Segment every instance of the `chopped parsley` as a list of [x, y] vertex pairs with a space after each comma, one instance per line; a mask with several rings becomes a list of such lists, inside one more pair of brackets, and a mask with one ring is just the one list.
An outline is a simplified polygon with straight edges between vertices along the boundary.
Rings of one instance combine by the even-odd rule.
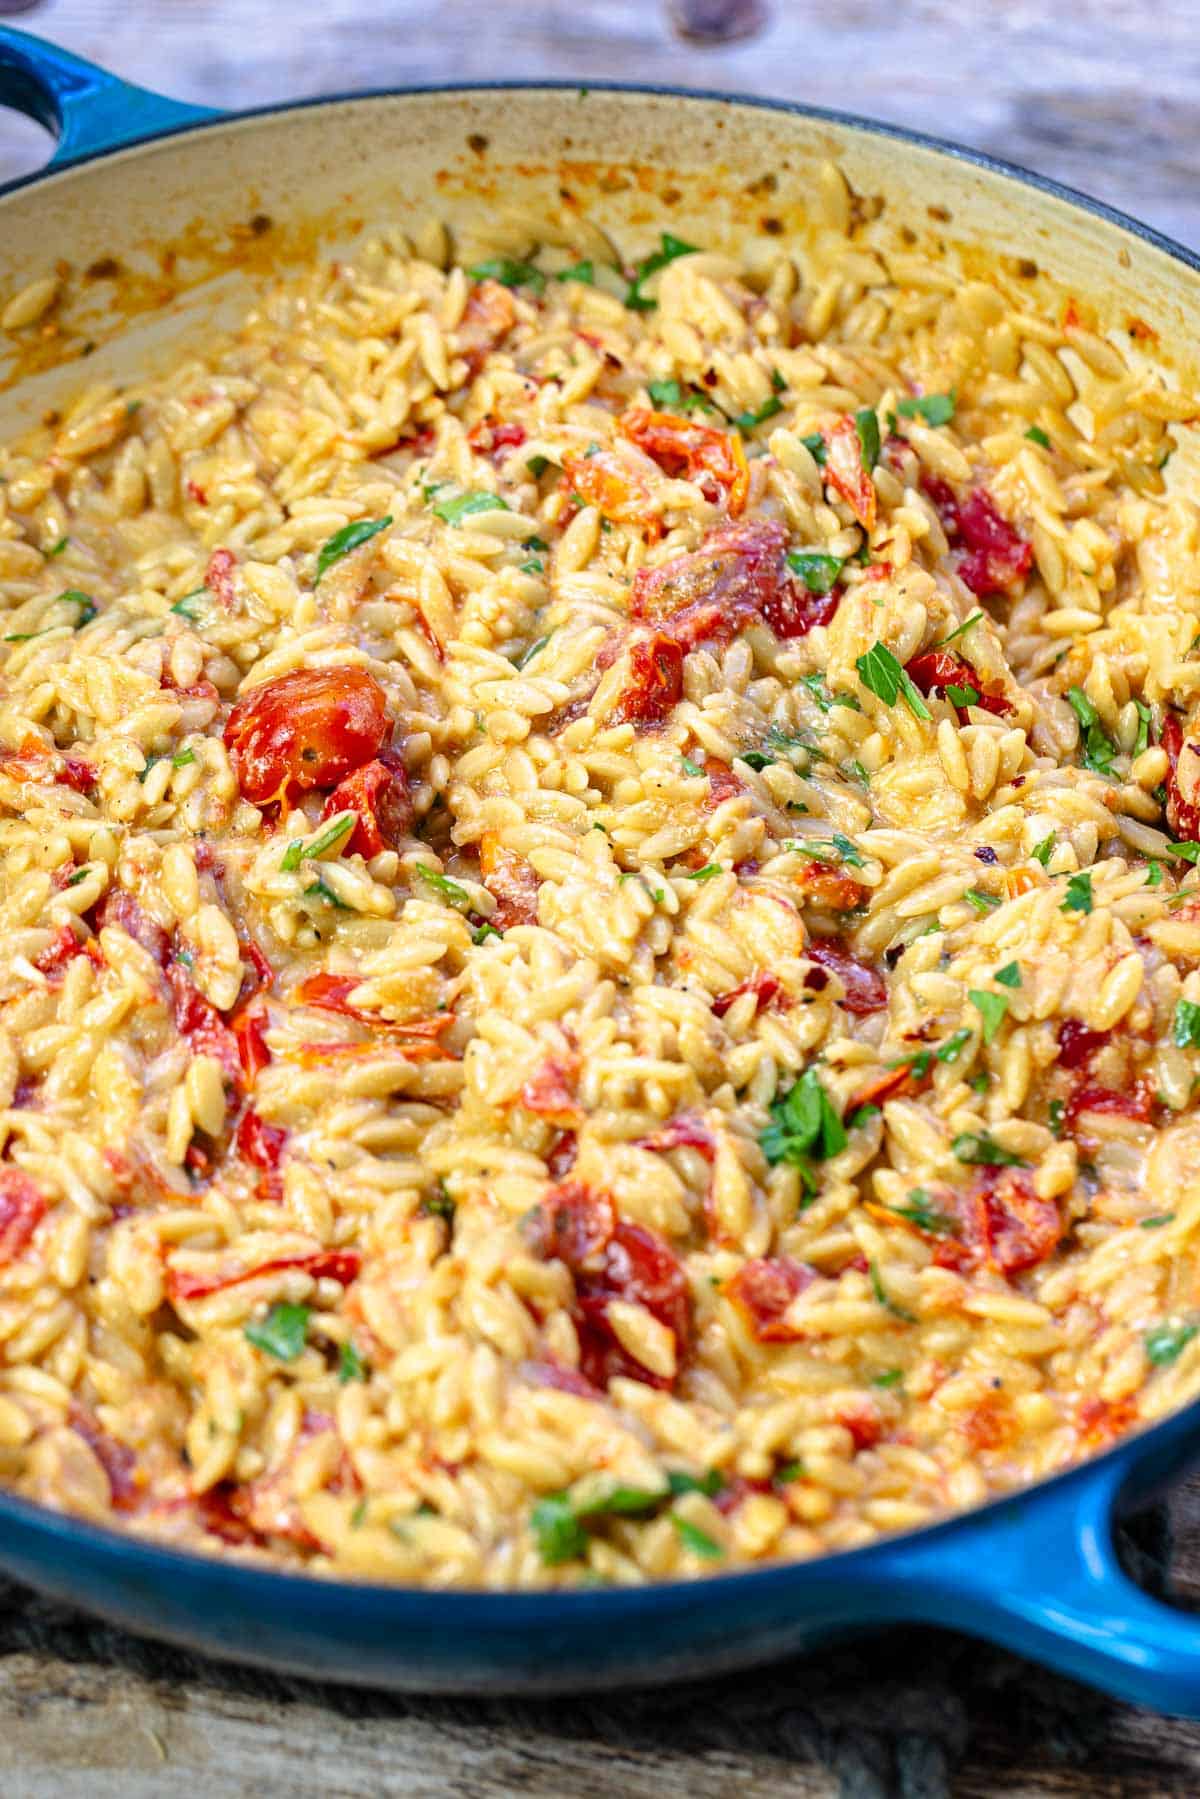
[[1088, 916], [1093, 911], [1094, 899], [1092, 888], [1092, 876], [1090, 871], [1085, 870], [1072, 876], [1068, 882], [1066, 896], [1060, 907], [1061, 911], [1077, 911]]
[[894, 705], [898, 696], [902, 695], [908, 708], [917, 719], [928, 721], [932, 716], [927, 705], [904, 668], [889, 648], [881, 642], [877, 642], [868, 652], [856, 660], [856, 667], [864, 686], [887, 705]]
[[899, 1368], [892, 1368], [883, 1371], [872, 1377], [871, 1383], [874, 1387], [885, 1389], [896, 1387], [903, 1383], [903, 1370]]
[[1016, 989], [1022, 987], [1022, 978], [1019, 963], [1014, 960], [994, 972], [993, 979], [998, 983], [1009, 988]]
[[470, 895], [463, 886], [441, 872], [421, 863], [415, 866], [415, 874], [441, 897], [454, 906], [465, 906], [470, 904]]
[[193, 622], [198, 622], [207, 610], [207, 603], [210, 598], [208, 587], [202, 586], [186, 594], [171, 606], [171, 612], [184, 617]]
[[809, 592], [816, 595], [826, 595], [831, 591], [840, 576], [844, 563], [842, 559], [821, 551], [789, 551], [786, 559], [789, 567], [799, 577]]
[[667, 1477], [670, 1494], [677, 1497], [685, 1493], [698, 1492], [707, 1497], [714, 1497], [724, 1488], [725, 1480], [720, 1470], [712, 1469], [699, 1478], [684, 1472], [669, 1472]]
[[979, 889], [972, 888], [964, 892], [963, 898], [978, 914], [982, 915], [999, 907], [1002, 902], [999, 897]]
[[307, 1305], [280, 1302], [273, 1304], [262, 1319], [249, 1322], [244, 1328], [244, 1335], [251, 1344], [280, 1361], [289, 1362], [295, 1360], [305, 1348], [310, 1311]]
[[678, 258], [688, 254], [696, 253], [698, 248], [664, 231], [660, 238], [660, 248], [636, 264], [624, 298], [625, 306], [636, 311], [648, 311], [654, 309], [658, 303], [641, 293], [643, 284], [652, 276]]
[[57, 597], [58, 602], [69, 602], [79, 606], [80, 614], [73, 628], [79, 630], [97, 616], [97, 608], [91, 596], [79, 590], [69, 589], [60, 593]]
[[1134, 759], [1141, 755], [1149, 746], [1149, 729], [1152, 715], [1150, 707], [1141, 701], [1135, 699], [1134, 704], [1139, 720], [1139, 724], [1131, 754]]
[[470, 279], [478, 281], [492, 279], [509, 288], [527, 286], [539, 293], [544, 289], [546, 277], [542, 271], [530, 263], [503, 257], [497, 257], [484, 260], [466, 271]]
[[956, 707], [967, 707], [977, 704], [980, 698], [979, 691], [971, 686], [962, 686], [951, 683], [946, 686], [944, 690], [947, 700]]
[[860, 703], [853, 695], [841, 693], [831, 696], [820, 673], [800, 677], [802, 686], [805, 686], [823, 712], [827, 713], [838, 706], [858, 712], [862, 710]]
[[867, 472], [873, 470], [879, 458], [881, 443], [879, 423], [877, 414], [873, 408], [863, 407], [856, 412], [854, 422], [862, 454], [863, 465]]
[[1046, 432], [1035, 424], [1023, 434], [1027, 439], [1048, 450], [1051, 448], [1051, 442]]
[[864, 859], [853, 842], [841, 833], [835, 831], [830, 839], [813, 838], [802, 842], [794, 840], [787, 845], [789, 851], [806, 859], [821, 862], [829, 865], [841, 863], [858, 868], [864, 867]]
[[988, 1134], [961, 1133], [952, 1140], [952, 1150], [958, 1160], [964, 1163], [991, 1166], [1025, 1166], [1022, 1158], [1004, 1149]]
[[1163, 871], [1162, 866], [1157, 860], [1151, 859], [1147, 864], [1147, 870], [1146, 887], [1151, 888], [1157, 888], [1163, 881]]
[[543, 455], [533, 455], [526, 460], [526, 469], [535, 480], [540, 478], [545, 471], [550, 465], [549, 459]]
[[556, 1566], [580, 1557], [586, 1552], [588, 1540], [587, 1533], [577, 1518], [569, 1495], [562, 1493], [549, 1496], [535, 1504], [530, 1516], [530, 1526], [542, 1562], [547, 1566]]
[[1173, 1222], [1176, 1215], [1173, 1211], [1149, 1216], [1139, 1222], [1141, 1229], [1155, 1229], [1160, 1228]]
[[1200, 1326], [1180, 1322], [1167, 1322], [1152, 1327], [1143, 1334], [1143, 1342], [1148, 1360], [1155, 1366], [1168, 1366], [1176, 1360], [1185, 1348], [1195, 1337]]
[[914, 1225], [918, 1229], [931, 1235], [955, 1235], [958, 1231], [958, 1222], [955, 1217], [934, 1205], [931, 1195], [923, 1188], [915, 1188], [910, 1191], [905, 1205], [891, 1205], [884, 1208], [894, 1215]]
[[503, 933], [490, 923], [486, 921], [471, 931], [472, 945], [481, 946], [492, 937], [502, 941]]
[[920, 418], [932, 428], [947, 425], [955, 415], [955, 396], [952, 392], [947, 394], [931, 394], [902, 399], [897, 403], [897, 413], [906, 418]]
[[86, 879], [90, 871], [90, 865], [86, 865], [75, 870], [69, 878], [66, 884], [68, 888], [76, 886]]
[[190, 747], [187, 747], [173, 755], [171, 759], [173, 767], [177, 769], [194, 764], [197, 760], [195, 750]]
[[1048, 1111], [1048, 1122], [1053, 1136], [1057, 1139], [1061, 1138], [1065, 1115], [1065, 1103], [1060, 1099], [1053, 1099], [1049, 1102]]
[[732, 421], [739, 431], [749, 431], [780, 413], [783, 407], [778, 395], [773, 393], [758, 408], [744, 411]]
[[320, 899], [325, 905], [343, 910], [351, 910], [319, 877], [315, 882], [304, 890], [304, 897]]
[[466, 492], [446, 500], [433, 502], [431, 509], [435, 516], [447, 524], [455, 527], [460, 526], [467, 517], [492, 510], [511, 510], [499, 495], [483, 490]]
[[595, 280], [594, 265], [590, 259], [584, 259], [572, 266], [556, 273], [555, 279], [560, 283], [575, 281], [587, 284], [594, 284]]
[[1200, 1047], [1200, 1004], [1182, 998], [1177, 1001], [1173, 1017], [1172, 1038], [1175, 1045], [1182, 1048], [1191, 1047]]
[[971, 1040], [971, 1030], [964, 1028], [952, 1034], [935, 1052], [936, 1059], [943, 1064], [951, 1064], [957, 1059], [962, 1050]]
[[722, 871], [721, 865], [716, 863], [709, 863], [700, 869], [686, 874], [684, 878], [698, 882], [706, 882], [719, 875]]
[[316, 566], [315, 584], [319, 584], [329, 568], [393, 524], [392, 516], [387, 515], [376, 520], [360, 520], [343, 527], [326, 542], [319, 553]]
[[968, 990], [967, 997], [974, 1005], [980, 1014], [983, 1024], [982, 1038], [985, 1045], [989, 1045], [994, 1040], [1007, 1013], [1009, 1004], [1007, 997], [984, 990], [973, 990]]
[[806, 1185], [816, 1186], [811, 1179], [810, 1160], [824, 1160], [836, 1156], [846, 1147], [847, 1135], [841, 1119], [820, 1082], [815, 1069], [810, 1068], [769, 1108], [770, 1120], [759, 1139], [765, 1157], [772, 1166], [781, 1163], [800, 1168]]
[[1188, 841], [1180, 841], [1168, 846], [1168, 853], [1173, 857], [1195, 864], [1200, 861], [1200, 842]]
[[50, 560], [58, 557], [65, 551], [71, 541], [69, 536], [65, 535], [43, 553], [45, 559]]
[[711, 1560], [721, 1560], [725, 1553], [721, 1545], [705, 1532], [689, 1520], [676, 1513], [671, 1513], [672, 1523], [684, 1547], [702, 1559]]
[[696, 409], [711, 412], [718, 410], [705, 394], [694, 389], [684, 388], [678, 379], [673, 379], [652, 381], [647, 384], [647, 392], [654, 407], [682, 414]]
[[365, 1382], [368, 1376], [367, 1368], [354, 1344], [346, 1339], [340, 1348], [338, 1371], [338, 1380], [340, 1384], [347, 1384], [351, 1382]]
[[1050, 860], [1056, 846], [1056, 838], [1055, 833], [1051, 832], [1035, 846], [1031, 852], [1032, 858], [1036, 860], [1045, 868]]
[[1079, 687], [1071, 687], [1066, 697], [1079, 722], [1083, 740], [1083, 758], [1085, 766], [1102, 775], [1110, 773], [1116, 749], [1101, 727], [1096, 709], [1086, 694]]
[[978, 610], [973, 613], [948, 635], [934, 644], [933, 648], [944, 647], [963, 635], [985, 616], [983, 612]]
[[681, 765], [684, 771], [688, 776], [693, 778], [705, 776], [706, 770], [686, 756], [681, 756]]
[[822, 466], [826, 463], [828, 451], [826, 442], [822, 433], [816, 432], [803, 436], [800, 440], [818, 465]]
[[[553, 633], [547, 633], [536, 640], [521, 654], [517, 661], [516, 666], [518, 670], [522, 670], [546, 647]], [[540, 562], [537, 568], [541, 568]]]

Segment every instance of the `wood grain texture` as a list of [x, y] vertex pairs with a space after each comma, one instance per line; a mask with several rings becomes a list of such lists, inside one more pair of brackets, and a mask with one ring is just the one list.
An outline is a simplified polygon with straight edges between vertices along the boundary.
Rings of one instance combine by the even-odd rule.
[[[1200, 1728], [1106, 1702], [1000, 1652], [947, 1635], [905, 1631], [701, 1688], [539, 1703], [397, 1700], [250, 1674], [147, 1645], [13, 1588], [0, 1588], [0, 1792], [8, 1799], [225, 1799], [248, 1793], [329, 1799], [500, 1799], [517, 1792], [535, 1799], [766, 1799], [770, 1796], [929, 1799], [1163, 1799], [1200, 1792]], [[1200, 247], [1200, 11], [1193, 0], [1156, 0], [1155, 8], [1114, 8], [1109, 0], [840, 0], [773, 0], [766, 32], [713, 50], [679, 42], [655, 0], [373, 0], [181, 0], [155, 6], [123, 0], [51, 0], [13, 19], [140, 83], [191, 100], [235, 108], [331, 90], [512, 75], [660, 81], [776, 95], [877, 116], [960, 140], [1070, 182]], [[1200, 1601], [1200, 1480], [1174, 1499], [1176, 1592]], [[35, 126], [0, 115], [0, 180], [40, 164], [46, 139]]]

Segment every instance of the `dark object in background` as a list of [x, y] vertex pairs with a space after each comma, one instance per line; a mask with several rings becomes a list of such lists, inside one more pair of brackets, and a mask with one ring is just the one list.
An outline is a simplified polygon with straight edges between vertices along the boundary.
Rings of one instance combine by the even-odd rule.
[[765, 0], [668, 0], [668, 11], [674, 30], [683, 38], [699, 43], [715, 44], [755, 35], [764, 29], [768, 20], [768, 7]]

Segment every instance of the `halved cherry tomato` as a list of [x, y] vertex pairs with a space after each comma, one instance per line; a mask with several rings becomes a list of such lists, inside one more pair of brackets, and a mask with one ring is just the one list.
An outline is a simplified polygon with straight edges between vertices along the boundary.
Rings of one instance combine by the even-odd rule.
[[651, 638], [634, 641], [629, 653], [629, 681], [619, 696], [610, 716], [613, 723], [630, 722], [640, 727], [663, 723], [682, 696], [683, 690], [682, 675], [684, 652], [681, 646], [669, 636], [656, 632]]
[[414, 812], [405, 765], [397, 752], [385, 749], [377, 758], [356, 769], [342, 781], [327, 798], [320, 817], [325, 820], [349, 810], [357, 814], [358, 821], [345, 847], [345, 854], [359, 853], [368, 859], [398, 845], [412, 828]]
[[480, 878], [497, 903], [491, 922], [496, 930], [503, 932], [515, 925], [535, 925], [538, 921], [538, 895], [540, 880], [529, 861], [520, 853], [504, 848], [497, 832], [483, 832], [479, 844]]
[[1001, 514], [991, 494], [984, 488], [974, 489], [961, 501], [948, 483], [938, 477], [928, 477], [924, 485], [951, 543], [964, 549], [956, 564], [957, 574], [977, 597], [1005, 593], [1030, 570], [1034, 549]]
[[384, 692], [373, 676], [359, 665], [297, 670], [254, 688], [231, 710], [223, 735], [243, 795], [254, 804], [264, 804], [315, 788], [330, 787], [377, 756], [391, 728]]
[[617, 523], [646, 524], [652, 506], [650, 488], [644, 477], [615, 451], [600, 448], [589, 456], [568, 456], [563, 463], [565, 484], [588, 505], [596, 507], [605, 518]]
[[302, 1270], [315, 1278], [330, 1278], [347, 1287], [357, 1278], [361, 1261], [358, 1250], [321, 1250], [304, 1254], [276, 1258], [252, 1268], [235, 1268], [210, 1274], [192, 1273], [186, 1270], [172, 1269], [168, 1271], [166, 1285], [171, 1300], [202, 1298], [269, 1273], [295, 1268]]
[[818, 1277], [816, 1270], [787, 1256], [751, 1258], [729, 1279], [724, 1282], [721, 1291], [741, 1312], [754, 1337], [761, 1342], [784, 1342], [800, 1340], [804, 1333], [787, 1320], [786, 1315], [794, 1299], [808, 1288]]
[[714, 530], [696, 551], [675, 557], [653, 569], [641, 568], [635, 576], [630, 608], [633, 619], [649, 621], [689, 650], [704, 641], [728, 642], [754, 618], [763, 617], [779, 636], [800, 634], [779, 630], [784, 618], [784, 596], [792, 590], [785, 563], [786, 534], [782, 526], [773, 520], [748, 520]]
[[1200, 805], [1184, 799], [1180, 783], [1178, 768], [1183, 753], [1196, 758], [1200, 753], [1200, 747], [1185, 736], [1178, 714], [1167, 712], [1160, 734], [1160, 743], [1168, 758], [1168, 769], [1166, 779], [1167, 798], [1166, 813], [1168, 823], [1177, 840], [1195, 842], [1200, 834]]
[[920, 691], [926, 695], [935, 690], [944, 691], [949, 686], [972, 691], [978, 696], [972, 701], [955, 705], [959, 722], [966, 722], [968, 705], [974, 705], [998, 716], [1007, 716], [1015, 710], [1012, 702], [1001, 692], [984, 688], [980, 677], [973, 667], [960, 656], [942, 647], [920, 652], [905, 665], [906, 672]]
[[844, 988], [844, 996], [837, 1002], [845, 1011], [862, 1016], [886, 1009], [888, 1002], [888, 991], [885, 979], [879, 970], [852, 954], [840, 939], [814, 939], [806, 945], [804, 955], [838, 977]]
[[827, 458], [824, 471], [826, 481], [848, 505], [857, 521], [868, 531], [874, 527], [877, 514], [877, 496], [871, 476], [865, 465], [862, 446], [855, 421], [844, 416], [830, 429], [823, 432], [827, 448]]

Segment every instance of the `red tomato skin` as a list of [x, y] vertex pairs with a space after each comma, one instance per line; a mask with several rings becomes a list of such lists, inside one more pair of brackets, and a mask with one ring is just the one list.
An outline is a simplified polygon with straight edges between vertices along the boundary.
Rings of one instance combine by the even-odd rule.
[[345, 847], [345, 854], [360, 854], [367, 860], [388, 848], [396, 848], [412, 828], [414, 813], [406, 770], [397, 753], [385, 750], [380, 756], [352, 772], [328, 796], [321, 813], [323, 822], [347, 810], [356, 812], [358, 821]]
[[650, 727], [663, 723], [682, 696], [683, 649], [672, 639], [660, 632], [649, 638], [636, 641], [630, 650], [628, 683], [619, 696], [611, 716], [613, 723], [629, 722], [639, 727]]
[[864, 1016], [887, 1009], [888, 993], [886, 981], [880, 972], [851, 953], [839, 939], [813, 939], [805, 948], [805, 956], [838, 977], [845, 990], [843, 998], [837, 1002], [843, 1009], [855, 1015]]
[[320, 669], [299, 669], [255, 688], [235, 705], [225, 725], [224, 738], [243, 797], [255, 804], [266, 804], [314, 789], [332, 786], [377, 756], [389, 735], [390, 723], [384, 692], [373, 676], [362, 667], [352, 665]]

